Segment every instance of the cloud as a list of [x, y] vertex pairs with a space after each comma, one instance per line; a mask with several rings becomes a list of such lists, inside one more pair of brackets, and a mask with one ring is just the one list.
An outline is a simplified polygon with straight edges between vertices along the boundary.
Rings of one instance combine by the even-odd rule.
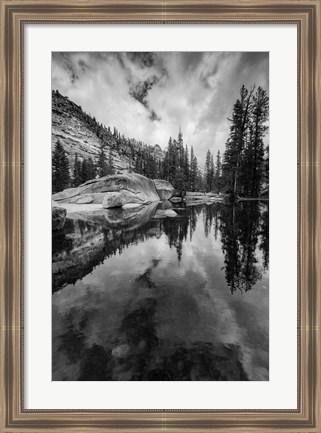
[[243, 84], [249, 88], [254, 84], [268, 90], [269, 83], [268, 79], [269, 61], [268, 53], [254, 52], [203, 52], [105, 53], [79, 53], [52, 53], [52, 87], [82, 106], [85, 111], [95, 116], [97, 120], [106, 125], [115, 126], [126, 136], [136, 138], [150, 144], [159, 144], [162, 148], [166, 147], [170, 136], [176, 137], [180, 126], [183, 132], [185, 143], [194, 147], [194, 152], [203, 164], [206, 151], [210, 149], [215, 155], [218, 149], [223, 151], [229, 131], [229, 123], [226, 119], [231, 116], [233, 105]]

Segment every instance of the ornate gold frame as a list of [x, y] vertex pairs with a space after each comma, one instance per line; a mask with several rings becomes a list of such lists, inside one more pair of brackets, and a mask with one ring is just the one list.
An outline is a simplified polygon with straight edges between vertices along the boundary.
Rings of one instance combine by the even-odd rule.
[[[320, 105], [321, 101], [321, 0], [99, 0], [1, 0], [1, 38], [0, 61], [1, 74], [0, 135], [0, 282], [0, 432], [65, 432], [69, 431], [134, 432], [262, 432], [321, 433], [321, 395], [320, 391], [321, 363], [320, 327], [321, 309], [320, 294], [321, 272], [321, 219], [321, 141]], [[251, 410], [219, 411], [167, 410], [163, 409], [132, 411], [25, 410], [23, 406], [23, 339], [24, 335], [23, 312], [23, 120], [23, 32], [25, 23], [77, 23], [190, 23], [295, 23], [298, 27], [298, 102], [298, 132], [299, 212], [298, 231], [299, 249], [298, 272], [299, 279], [298, 362], [298, 405], [296, 410]]]

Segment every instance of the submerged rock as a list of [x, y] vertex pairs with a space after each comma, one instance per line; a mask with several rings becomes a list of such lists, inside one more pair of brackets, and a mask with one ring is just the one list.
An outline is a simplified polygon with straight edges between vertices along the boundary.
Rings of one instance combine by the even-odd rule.
[[165, 216], [168, 217], [176, 217], [177, 215], [177, 213], [173, 210], [169, 209], [165, 211]]
[[180, 197], [173, 197], [169, 200], [174, 203], [178, 203], [182, 201], [182, 198]]
[[157, 209], [157, 210], [154, 216], [155, 219], [160, 219], [170, 217], [176, 217], [177, 215], [177, 214], [174, 210], [170, 209], [165, 210], [161, 209]]
[[161, 200], [169, 200], [175, 194], [175, 190], [171, 183], [165, 180], [159, 179], [154, 179], [154, 182], [157, 192], [158, 193]]

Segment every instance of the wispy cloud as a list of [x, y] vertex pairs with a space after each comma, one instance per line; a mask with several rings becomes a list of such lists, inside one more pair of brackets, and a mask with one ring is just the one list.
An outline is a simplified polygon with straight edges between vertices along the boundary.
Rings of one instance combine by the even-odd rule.
[[209, 149], [215, 154], [218, 149], [223, 150], [229, 131], [229, 123], [226, 117], [230, 117], [233, 105], [243, 84], [249, 88], [254, 84], [259, 85], [268, 90], [269, 53], [248, 52], [244, 53], [224, 52], [199, 52], [111, 53], [92, 53], [52, 53], [52, 87], [82, 106], [84, 110], [95, 116], [97, 120], [104, 124], [117, 127], [124, 135], [142, 140], [150, 144], [159, 144], [162, 148], [166, 147], [170, 136], [176, 136], [180, 125], [182, 129], [185, 143], [193, 147], [197, 156], [203, 163], [205, 152]]

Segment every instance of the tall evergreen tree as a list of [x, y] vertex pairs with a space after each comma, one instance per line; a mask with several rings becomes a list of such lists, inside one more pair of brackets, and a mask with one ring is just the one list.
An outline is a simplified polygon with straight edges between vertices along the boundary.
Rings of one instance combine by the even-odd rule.
[[242, 162], [242, 157], [249, 126], [249, 122], [252, 108], [251, 103], [254, 88], [249, 92], [243, 85], [240, 91], [240, 98], [235, 103], [233, 109], [232, 119], [229, 119], [231, 123], [230, 130], [230, 134], [226, 144], [226, 149], [224, 155], [224, 163], [223, 168], [225, 180], [234, 196], [238, 195], [240, 191], [239, 177], [240, 173], [240, 169]]
[[174, 181], [174, 187], [180, 191], [181, 192], [186, 190], [186, 183], [185, 156], [185, 152], [183, 140], [183, 135], [180, 127], [179, 129], [178, 138], [176, 142], [176, 163]]
[[82, 183], [87, 182], [85, 181], [89, 180], [88, 165], [86, 158], [84, 158], [81, 165], [81, 177]]
[[190, 165], [189, 156], [188, 147], [186, 144], [185, 149], [185, 159], [184, 166], [185, 188], [183, 189], [188, 190], [190, 187]]
[[195, 191], [197, 189], [198, 183], [198, 176], [199, 172], [198, 165], [198, 161], [195, 155], [194, 154], [193, 145], [191, 148], [190, 176], [190, 187], [191, 191]]
[[99, 177], [102, 177], [108, 174], [108, 167], [106, 159], [106, 157], [104, 149], [104, 145], [102, 144], [100, 148], [100, 150], [97, 162], [96, 170]]
[[96, 172], [94, 163], [92, 158], [90, 156], [87, 161], [87, 162], [88, 180], [94, 179], [96, 176]]
[[168, 173], [167, 180], [173, 184], [174, 186], [176, 175], [177, 161], [178, 157], [177, 152], [177, 145], [176, 140], [172, 140], [172, 138], [170, 137], [167, 150], [168, 154]]
[[115, 172], [113, 160], [112, 153], [110, 149], [109, 154], [107, 168], [107, 172], [106, 174], [110, 175], [115, 174]]
[[58, 139], [55, 146], [52, 158], [52, 192], [55, 193], [61, 191], [70, 186], [71, 179], [70, 178], [70, 168], [68, 158], [66, 153], [62, 145]]
[[217, 178], [218, 176], [218, 179], [221, 175], [222, 166], [221, 159], [220, 150], [218, 150], [216, 159], [216, 163], [215, 174]]
[[[196, 191], [203, 191], [205, 188], [206, 190], [206, 183], [202, 172], [199, 167], [196, 171], [195, 192]], [[197, 160], [195, 156], [195, 163], [197, 163]]]
[[78, 157], [78, 155], [76, 152], [75, 156], [73, 172], [72, 184], [75, 188], [76, 187], [80, 185], [82, 181], [81, 174], [81, 163]]
[[214, 176], [215, 172], [214, 163], [213, 155], [211, 153], [210, 168], [210, 180], [211, 184], [210, 187], [210, 191], [214, 191]]
[[215, 192], [220, 192], [222, 187], [221, 177], [222, 171], [222, 165], [221, 160], [220, 151], [218, 150], [216, 158], [215, 168], [214, 177], [213, 188]]
[[207, 192], [210, 192], [212, 187], [213, 177], [214, 172], [213, 174], [214, 167], [212, 167], [212, 156], [210, 150], [208, 150], [206, 156], [204, 172], [205, 182], [205, 188]]
[[259, 87], [253, 97], [253, 110], [252, 114], [253, 132], [253, 143], [252, 168], [253, 166], [251, 184], [252, 184], [251, 195], [253, 197], [258, 197], [260, 193], [261, 187], [264, 180], [265, 156], [264, 142], [263, 139], [268, 129], [266, 123], [268, 119], [269, 103], [269, 99], [266, 91]]
[[137, 153], [135, 160], [134, 171], [139, 174], [143, 174], [143, 160], [141, 151], [139, 150]]
[[267, 130], [266, 122], [268, 118], [268, 98], [266, 92], [259, 87], [253, 96], [252, 101], [252, 107], [250, 120], [249, 131], [247, 136], [240, 168], [240, 173], [239, 180], [241, 188], [241, 193], [246, 197], [259, 197], [263, 183], [266, 182], [266, 171], [268, 168], [268, 160], [266, 157], [266, 153], [263, 140]]

